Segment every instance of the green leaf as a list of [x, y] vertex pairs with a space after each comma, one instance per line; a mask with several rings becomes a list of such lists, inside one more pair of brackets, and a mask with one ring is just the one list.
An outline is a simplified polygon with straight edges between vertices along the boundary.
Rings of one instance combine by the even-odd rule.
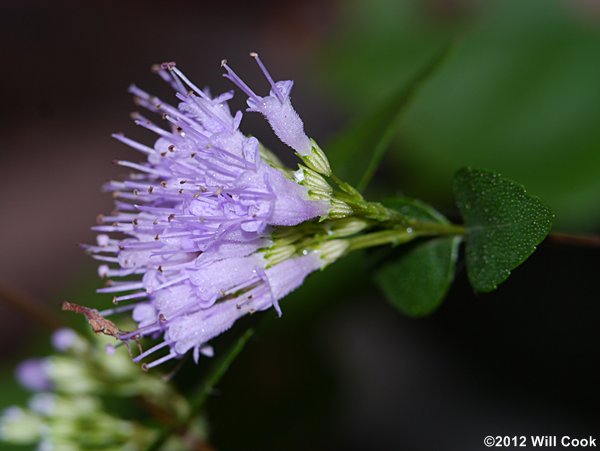
[[[327, 154], [337, 176], [351, 184], [357, 186], [358, 191], [363, 191], [368, 185], [396, 133], [403, 112], [419, 89], [436, 71], [444, 62], [452, 46], [447, 44], [433, 56], [431, 60], [414, 75], [408, 82], [397, 89], [381, 106], [358, 122], [352, 125], [348, 130], [327, 146]], [[366, 160], [367, 164], [355, 164]]]
[[[552, 205], [561, 228], [579, 231], [595, 232], [600, 224], [600, 128], [597, 121], [600, 116], [600, 58], [589, 58], [600, 53], [600, 27], [591, 25], [581, 17], [594, 11], [589, 5], [561, 0], [507, 0], [491, 2], [453, 2], [454, 7], [445, 10], [442, 21], [439, 9], [424, 7], [423, 2], [408, 0], [346, 1], [338, 30], [331, 34], [333, 42], [322, 45], [324, 69], [318, 73], [325, 76], [329, 87], [343, 107], [352, 111], [369, 111], [385, 97], [390, 97], [402, 80], [407, 80], [451, 33], [461, 38], [451, 58], [419, 91], [418, 95], [405, 111], [397, 138], [386, 155], [386, 169], [390, 182], [401, 176], [403, 190], [435, 201], [436, 205], [451, 206], [453, 200], [448, 189], [457, 168], [465, 166], [494, 168], [506, 176], [519, 181]], [[351, 161], [358, 166], [367, 162], [365, 158]]]
[[[430, 314], [441, 304], [453, 279], [460, 237], [442, 237], [421, 242], [406, 247], [401, 254], [390, 259], [388, 250], [388, 259], [375, 274], [375, 280], [382, 289], [388, 299], [394, 306], [407, 315], [416, 317]], [[431, 206], [415, 199], [404, 197], [397, 197], [383, 201], [388, 208], [392, 208], [409, 217], [421, 221], [448, 224], [448, 220]]]
[[407, 197], [399, 196], [382, 201], [382, 204], [401, 213], [407, 217], [414, 219], [425, 221], [430, 221], [445, 224], [449, 223], [445, 217], [431, 206], [417, 199]]
[[442, 302], [453, 280], [458, 251], [459, 237], [443, 237], [425, 241], [414, 246], [394, 261], [383, 266], [375, 275], [375, 279], [393, 305], [407, 315], [417, 317], [431, 314]]
[[492, 172], [464, 167], [456, 173], [453, 187], [457, 205], [464, 219], [467, 230], [466, 249], [467, 272], [471, 284], [476, 291], [485, 292], [492, 291], [510, 275], [511, 271], [526, 260], [551, 230], [554, 214], [539, 198], [528, 194], [523, 186]]

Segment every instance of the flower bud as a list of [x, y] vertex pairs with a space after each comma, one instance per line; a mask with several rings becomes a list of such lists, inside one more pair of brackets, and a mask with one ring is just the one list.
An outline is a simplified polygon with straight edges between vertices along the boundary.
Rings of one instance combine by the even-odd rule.
[[328, 176], [332, 175], [331, 168], [328, 160], [324, 152], [314, 140], [310, 138], [311, 146], [311, 151], [306, 155], [299, 155], [307, 166], [317, 172], [323, 175]]

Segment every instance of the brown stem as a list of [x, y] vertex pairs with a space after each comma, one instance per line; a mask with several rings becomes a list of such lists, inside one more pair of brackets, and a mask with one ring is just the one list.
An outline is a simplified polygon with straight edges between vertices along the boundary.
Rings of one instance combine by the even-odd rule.
[[600, 247], [600, 236], [596, 235], [581, 235], [557, 232], [554, 232], [549, 235], [547, 240], [549, 243], [561, 245], [584, 247]]
[[65, 325], [57, 315], [45, 305], [17, 288], [5, 282], [0, 282], [0, 300], [16, 310], [20, 313], [36, 322], [38, 324], [48, 329], [53, 330], [63, 327]]

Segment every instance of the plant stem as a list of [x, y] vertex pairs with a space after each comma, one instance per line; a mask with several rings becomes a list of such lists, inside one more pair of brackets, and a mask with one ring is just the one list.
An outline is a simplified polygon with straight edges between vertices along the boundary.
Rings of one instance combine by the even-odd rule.
[[600, 236], [596, 235], [581, 235], [558, 232], [552, 232], [548, 237], [548, 242], [561, 245], [577, 246], [582, 247], [600, 247]]
[[254, 333], [253, 329], [248, 329], [237, 341], [229, 351], [221, 357], [220, 361], [216, 363], [214, 368], [209, 375], [205, 382], [201, 384], [196, 394], [192, 396], [189, 413], [183, 420], [172, 424], [164, 429], [150, 446], [145, 451], [159, 451], [172, 434], [179, 432], [185, 432], [189, 424], [201, 411], [207, 399], [233, 362], [243, 349]]
[[28, 318], [42, 326], [50, 330], [54, 330], [65, 326], [65, 323], [51, 310], [44, 304], [40, 302], [16, 288], [6, 283], [0, 283], [0, 301], [4, 302]]
[[413, 221], [410, 228], [399, 228], [369, 233], [357, 236], [349, 239], [350, 244], [346, 252], [388, 244], [397, 245], [402, 244], [421, 236], [456, 235], [463, 235], [465, 231], [464, 227], [456, 225]]
[[410, 220], [409, 223], [411, 228], [418, 234], [422, 236], [433, 235], [464, 235], [468, 232], [465, 227], [461, 225], [418, 221], [414, 220]]
[[254, 333], [254, 329], [247, 329], [244, 333], [237, 341], [233, 347], [223, 357], [205, 383], [193, 398], [191, 404], [191, 408], [188, 422], [197, 414], [198, 414], [204, 405], [208, 397], [225, 374], [233, 362], [241, 352]]
[[405, 229], [398, 229], [394, 230], [389, 230], [381, 231], [360, 235], [349, 239], [349, 245], [346, 252], [350, 252], [356, 250], [388, 244], [398, 245], [409, 241], [416, 237], [413, 232], [409, 232]]
[[448, 41], [433, 57], [426, 65], [419, 70], [402, 90], [396, 94], [391, 99], [391, 104], [394, 108], [395, 112], [389, 119], [388, 124], [383, 128], [379, 137], [375, 142], [370, 160], [357, 186], [358, 191], [364, 192], [369, 184], [386, 152], [392, 142], [398, 131], [400, 121], [413, 99], [419, 92], [421, 87], [434, 76], [447, 60], [454, 47], [454, 41]]

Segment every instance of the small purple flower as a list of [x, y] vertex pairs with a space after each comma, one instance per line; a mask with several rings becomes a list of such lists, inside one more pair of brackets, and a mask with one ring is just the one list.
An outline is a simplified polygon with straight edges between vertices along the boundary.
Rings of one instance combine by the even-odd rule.
[[53, 333], [52, 338], [52, 343], [55, 349], [61, 352], [65, 352], [71, 348], [75, 343], [77, 339], [77, 335], [72, 329], [66, 328], [61, 328]]
[[20, 384], [27, 389], [34, 391], [43, 391], [52, 389], [53, 385], [49, 377], [48, 370], [48, 362], [46, 359], [38, 358], [32, 358], [22, 362], [16, 367], [15, 375]]
[[[230, 328], [240, 316], [274, 307], [281, 316], [278, 301], [290, 291], [298, 287], [309, 273], [324, 266], [320, 253], [308, 249], [273, 259], [265, 252], [273, 245], [272, 230], [276, 227], [290, 227], [327, 215], [330, 204], [326, 195], [311, 196], [307, 187], [299, 183], [293, 173], [263, 157], [258, 140], [240, 133], [241, 112], [232, 113], [227, 103], [234, 94], [229, 92], [214, 97], [197, 87], [171, 62], [155, 67], [156, 72], [175, 89], [179, 103], [175, 108], [133, 85], [129, 88], [138, 105], [162, 116], [169, 128], [162, 128], [138, 113], [134, 115], [135, 123], [159, 135], [154, 146], [150, 147], [119, 134], [115, 138], [141, 152], [146, 160], [142, 162], [117, 161], [119, 165], [136, 171], [123, 180], [110, 182], [105, 187], [115, 198], [115, 213], [98, 218], [96, 245], [85, 246], [95, 259], [103, 262], [98, 271], [101, 277], [111, 278], [108, 285], [96, 291], [114, 294], [114, 303], [135, 302], [103, 311], [104, 316], [130, 310], [138, 329], [119, 338], [129, 340], [142, 336], [163, 337], [163, 341], [135, 358], [139, 362], [165, 347], [168, 353], [143, 366], [150, 368], [192, 350], [195, 360], [200, 354], [213, 355], [209, 340]], [[259, 57], [254, 56], [273, 88], [269, 97], [259, 98], [224, 64], [230, 78], [249, 95], [250, 111], [262, 111], [279, 138], [302, 155], [311, 151], [311, 142], [305, 134], [302, 122], [292, 107], [289, 98], [292, 81], [274, 83]], [[113, 280], [126, 276], [126, 281]]]
[[257, 54], [251, 53], [270, 85], [271, 89], [269, 95], [264, 97], [259, 96], [228, 66], [226, 59], [221, 62], [227, 73], [223, 75], [230, 80], [248, 96], [248, 111], [259, 112], [263, 114], [280, 140], [295, 150], [302, 156], [309, 155], [312, 147], [310, 140], [304, 131], [303, 123], [291, 104], [290, 96], [294, 81], [288, 80], [275, 82]]
[[[229, 298], [213, 303], [209, 308], [201, 308], [194, 297], [177, 298], [178, 304], [175, 308], [159, 296], [154, 299], [153, 305], [160, 316], [165, 317], [163, 324], [152, 326], [145, 333], [164, 332], [164, 341], [136, 357], [134, 361], [139, 362], [162, 348], [170, 347], [170, 352], [143, 367], [149, 369], [175, 357], [180, 357], [193, 348], [194, 359], [197, 363], [200, 353], [213, 353], [206, 345], [210, 340], [230, 328], [236, 320], [246, 315], [265, 310], [273, 306], [280, 312], [278, 301], [286, 295], [301, 285], [307, 275], [323, 266], [323, 262], [316, 252], [285, 261], [263, 271], [257, 266], [249, 271], [244, 271], [244, 276], [240, 276], [238, 280], [230, 280], [225, 284], [218, 286], [229, 287], [222, 298]], [[231, 296], [233, 290], [242, 291], [243, 295]], [[251, 268], [247, 265], [246, 270]]]

